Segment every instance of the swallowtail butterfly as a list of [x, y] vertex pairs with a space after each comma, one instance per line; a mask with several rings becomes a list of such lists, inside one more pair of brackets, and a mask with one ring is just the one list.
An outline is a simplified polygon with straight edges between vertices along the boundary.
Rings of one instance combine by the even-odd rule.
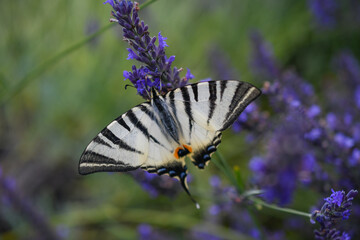
[[162, 96], [153, 88], [151, 92], [152, 97], [150, 101], [139, 104], [113, 121], [98, 134], [89, 144], [81, 156], [79, 164], [79, 174], [86, 174], [103, 171], [114, 172], [120, 172], [129, 171], [141, 168], [151, 173], [166, 174], [179, 179], [184, 190], [190, 195], [186, 181], [187, 169], [185, 162], [185, 156], [189, 157], [198, 168], [203, 169], [208, 163], [221, 141], [222, 132], [230, 126], [238, 117], [248, 104], [258, 97], [262, 93], [259, 89], [248, 83], [232, 80], [224, 80], [222, 81], [211, 81], [192, 84], [172, 90]]

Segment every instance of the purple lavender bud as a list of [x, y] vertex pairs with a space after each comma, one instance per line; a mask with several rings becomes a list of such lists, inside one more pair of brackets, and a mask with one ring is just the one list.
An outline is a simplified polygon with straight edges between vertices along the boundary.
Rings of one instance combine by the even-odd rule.
[[1, 166], [0, 169], [0, 188], [2, 195], [13, 209], [16, 212], [26, 220], [39, 235], [37, 239], [60, 239], [58, 235], [57, 235], [48, 221], [48, 219], [44, 216], [41, 213], [38, 209], [34, 208], [33, 204], [20, 193], [18, 191], [16, 184], [15, 179], [8, 177], [3, 177]]
[[354, 166], [360, 165], [360, 150], [356, 148], [352, 151], [352, 153], [348, 160], [349, 166], [353, 167]]
[[146, 224], [142, 224], [138, 226], [138, 232], [140, 236], [140, 239], [148, 239], [150, 236], [151, 238], [152, 228], [150, 225]]
[[336, 133], [334, 137], [334, 141], [340, 146], [346, 149], [348, 149], [354, 146], [355, 143], [353, 139], [347, 136], [342, 133]]
[[312, 13], [316, 19], [317, 22], [322, 26], [327, 27], [331, 27], [335, 25], [336, 21], [335, 16], [338, 8], [337, 4], [335, 0], [309, 0], [309, 6]]
[[[138, 14], [139, 9], [137, 4], [134, 4], [130, 1], [121, 0], [117, 1], [107, 1], [104, 3], [109, 3], [116, 12], [114, 15], [123, 29], [123, 35], [125, 39], [135, 51], [128, 49], [129, 54], [127, 59], [134, 59], [144, 64], [143, 68], [147, 68], [151, 70], [146, 81], [138, 77], [133, 69], [133, 76], [126, 74], [126, 79], [129, 79], [137, 89], [139, 94], [146, 99], [149, 99], [150, 88], [153, 87], [160, 88], [160, 81], [163, 86], [168, 86], [165, 88], [159, 89], [163, 94], [172, 89], [186, 85], [188, 80], [194, 77], [190, 72], [181, 80], [179, 76], [179, 73], [172, 70], [171, 65], [175, 57], [170, 57], [168, 63], [166, 63], [165, 47], [169, 47], [168, 46], [165, 40], [168, 38], [162, 36], [160, 32], [158, 33], [158, 37], [151, 38], [148, 31], [148, 27], [144, 22], [139, 19]], [[155, 45], [156, 39], [158, 39], [158, 46]], [[157, 73], [154, 75], [150, 75], [153, 73]], [[162, 79], [158, 79], [159, 76]]]
[[308, 153], [304, 155], [302, 163], [302, 169], [308, 171], [313, 171], [317, 166], [317, 164], [316, 159], [314, 155], [310, 153]]
[[215, 236], [210, 233], [206, 231], [196, 230], [198, 229], [193, 229], [192, 234], [192, 238], [190, 239], [205, 240], [221, 240], [223, 239], [217, 236]]
[[333, 130], [336, 129], [338, 123], [336, 115], [333, 113], [331, 112], [327, 114], [326, 118], [326, 122], [329, 128]]
[[259, 32], [255, 31], [251, 34], [252, 45], [253, 47], [252, 65], [254, 70], [255, 75], [256, 74], [264, 75], [267, 77], [273, 79], [279, 77], [279, 70], [276, 63], [271, 47], [269, 43], [265, 42]]
[[264, 162], [263, 158], [259, 157], [254, 157], [250, 160], [249, 164], [249, 168], [254, 172], [255, 172], [255, 177], [258, 174], [262, 174], [264, 171], [266, 167]]
[[354, 97], [355, 103], [358, 109], [360, 109], [360, 85], [358, 86], [357, 87], [355, 91]]
[[221, 183], [221, 179], [216, 175], [213, 175], [210, 179], [210, 185], [213, 187], [220, 187]]
[[112, 0], [108, 0], [104, 2], [103, 3], [103, 4], [107, 4], [108, 2], [114, 9], [114, 1]]
[[[137, 18], [135, 18], [134, 24], [137, 29], [138, 32], [141, 28], [141, 31], [144, 29], [140, 26], [142, 25], [139, 25], [140, 20], [137, 16]], [[139, 31], [139, 35], [143, 35], [140, 33]]]
[[311, 131], [304, 134], [304, 138], [311, 141], [315, 141], [319, 140], [322, 135], [322, 130], [319, 128], [314, 128], [312, 129], [311, 130]]
[[220, 46], [214, 45], [210, 47], [210, 48], [208, 60], [210, 64], [210, 69], [212, 69], [214, 76], [215, 79], [239, 79], [240, 74], [237, 71], [232, 65], [232, 63], [230, 57], [223, 51], [222, 51]]
[[188, 80], [190, 80], [194, 78], [194, 76], [195, 75], [191, 74], [190, 69], [187, 69], [187, 72], [185, 78]]
[[351, 239], [349, 235], [345, 232], [342, 233], [338, 230], [334, 228], [335, 229], [325, 229], [321, 231], [316, 230], [314, 231], [315, 237], [316, 240], [349, 240]]
[[332, 193], [329, 198], [324, 198], [325, 202], [320, 211], [318, 210], [313, 211], [311, 215], [311, 224], [316, 222], [320, 223], [320, 229], [314, 231], [316, 239], [334, 239], [332, 240], [343, 239], [339, 236], [344, 236], [346, 240], [349, 236], [346, 234], [340, 234], [340, 231], [335, 230], [335, 226], [338, 221], [349, 219], [350, 214], [350, 210], [352, 206], [352, 202], [354, 198], [358, 193], [356, 190], [350, 190], [346, 196], [344, 191], [334, 191], [332, 188]]
[[353, 87], [355, 87], [360, 84], [360, 65], [358, 61], [354, 56], [353, 54], [348, 51], [343, 51], [335, 60], [335, 64], [337, 68], [342, 79], [343, 79]]
[[343, 201], [344, 193], [345, 192], [337, 191], [336, 192], [332, 189], [331, 188], [332, 193], [330, 197], [323, 199], [330, 204], [335, 204], [340, 207]]
[[168, 176], [162, 175], [164, 176], [159, 176], [155, 174], [144, 171], [139, 169], [128, 173], [133, 177], [151, 197], [155, 198], [161, 194], [167, 195], [167, 196], [171, 197], [176, 195], [180, 189], [180, 188], [181, 187], [176, 184], [176, 180]]
[[127, 60], [132, 59], [136, 59], [136, 60], [140, 58], [135, 54], [131, 48], [127, 48], [128, 52], [129, 52]]
[[217, 204], [216, 206], [215, 204], [211, 206], [208, 210], [211, 215], [219, 215], [217, 214], [221, 213], [221, 209]]
[[123, 71], [123, 75], [125, 79], [124, 80], [131, 78], [130, 77], [130, 73], [127, 71]]
[[307, 113], [308, 117], [313, 118], [318, 116], [321, 112], [321, 108], [317, 105], [312, 105], [307, 111]]
[[162, 36], [160, 31], [158, 34], [159, 44], [159, 48], [163, 50], [165, 47], [168, 47], [167, 43], [164, 41], [168, 38]]

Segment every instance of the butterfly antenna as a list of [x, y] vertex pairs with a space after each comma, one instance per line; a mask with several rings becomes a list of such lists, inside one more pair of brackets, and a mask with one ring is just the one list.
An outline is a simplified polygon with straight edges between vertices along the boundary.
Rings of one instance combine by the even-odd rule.
[[146, 92], [149, 99], [152, 97], [150, 92], [148, 90], [147, 86], [148, 86], [146, 82], [147, 81], [140, 83], [143, 85], [144, 89]]
[[161, 77], [163, 73], [162, 73], [159, 79], [159, 91], [161, 94], [162, 91], [163, 86], [162, 88], [163, 85], [162, 82], [162, 78]]
[[182, 175], [180, 178], [180, 181], [183, 188], [188, 195], [192, 201], [196, 206], [197, 209], [200, 209], [200, 206], [198, 202], [194, 199], [189, 191], [188, 186], [186, 180], [186, 175]]
[[131, 87], [135, 88], [135, 86], [128, 84], [125, 85], [125, 90], [127, 90], [127, 87]]

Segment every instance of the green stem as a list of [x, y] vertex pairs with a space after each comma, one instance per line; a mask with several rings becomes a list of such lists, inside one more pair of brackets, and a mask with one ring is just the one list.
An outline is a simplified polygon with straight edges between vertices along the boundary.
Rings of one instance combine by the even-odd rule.
[[150, 0], [148, 1], [147, 1], [139, 6], [140, 10], [143, 8], [144, 8], [153, 3], [157, 1], [158, 0]]
[[238, 183], [234, 174], [231, 168], [228, 164], [224, 157], [222, 155], [219, 151], [216, 151], [215, 153], [217, 157], [220, 161], [223, 167], [222, 170], [223, 170], [225, 174], [237, 189], [241, 195], [242, 192], [243, 194], [243, 188]]
[[312, 217], [311, 216], [311, 214], [309, 213], [304, 212], [288, 208], [284, 208], [274, 205], [275, 204], [270, 204], [265, 202], [259, 198], [253, 196], [249, 196], [248, 199], [261, 206], [278, 211], [286, 213], [291, 214], [302, 216], [308, 218]]
[[[100, 29], [96, 32], [87, 37], [80, 41], [74, 44], [62, 51], [50, 58], [46, 61], [36, 67], [28, 73], [16, 83], [16, 85], [7, 92], [0, 97], [0, 106], [4, 104], [24, 89], [27, 85], [33, 81], [51, 67], [70, 54], [76, 51], [96, 37], [100, 35], [109, 29], [113, 26], [117, 26], [117, 24], [107, 24]], [[158, 0], [149, 0], [139, 6], [140, 10], [148, 6]]]

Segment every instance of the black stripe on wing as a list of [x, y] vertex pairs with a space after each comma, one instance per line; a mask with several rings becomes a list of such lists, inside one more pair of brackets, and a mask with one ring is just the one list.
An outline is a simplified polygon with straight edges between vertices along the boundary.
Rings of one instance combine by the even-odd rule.
[[119, 117], [116, 119], [115, 119], [119, 124], [130, 132], [131, 129], [130, 128], [126, 123], [121, 115], [120, 117]]
[[189, 134], [191, 134], [193, 125], [193, 119], [191, 107], [190, 95], [189, 94], [188, 89], [187, 87], [183, 87], [181, 88], [180, 88], [182, 96], [185, 109], [185, 111], [189, 119]]
[[[160, 130], [163, 135], [166, 139], [171, 139], [169, 138], [175, 134], [169, 134], [160, 123], [158, 119], [154, 116], [154, 112], [152, 111], [151, 106], [149, 103], [144, 103], [137, 106], [140, 108], [141, 112], [142, 111], [153, 121], [155, 122], [157, 126]], [[160, 145], [164, 147], [161, 143]]]
[[221, 87], [220, 92], [220, 101], [222, 101], [223, 95], [226, 88], [227, 82], [229, 82], [224, 80], [220, 82], [220, 89]]
[[[166, 102], [167, 96], [169, 99], [170, 108], [173, 114], [175, 120], [178, 126], [180, 134], [183, 135], [183, 130], [178, 118], [177, 113], [177, 107], [175, 103], [175, 95], [174, 91], [170, 91], [170, 93], [169, 94], [164, 96], [164, 101]], [[174, 140], [178, 142], [179, 140], [180, 139], [176, 138], [173, 137]]]
[[198, 102], [198, 84], [193, 84], [191, 85], [194, 96], [195, 101]]
[[129, 119], [132, 124], [137, 128], [149, 139], [151, 139], [156, 143], [162, 146], [163, 146], [155, 137], [150, 134], [149, 134], [148, 130], [136, 116], [131, 108], [126, 114], [126, 115]]
[[107, 128], [106, 128], [102, 130], [101, 133], [104, 137], [111, 141], [114, 145], [118, 145], [121, 149], [137, 153], [141, 154], [145, 154], [144, 153], [130, 146], [125, 142], [114, 135], [112, 131]]
[[212, 82], [208, 82], [209, 86], [209, 112], [207, 122], [208, 125], [210, 121], [213, 116], [215, 108], [216, 108], [217, 92], [217, 88], [216, 81], [210, 81]]
[[132, 166], [124, 163], [120, 161], [117, 161], [109, 157], [90, 151], [85, 150], [82, 155], [80, 159], [79, 168], [79, 173], [83, 175], [101, 171], [112, 172], [114, 171], [121, 172], [134, 170], [140, 167], [138, 166]]
[[225, 117], [225, 119], [223, 123], [223, 127], [219, 130], [222, 131], [226, 129], [237, 119], [240, 114], [246, 107], [248, 105], [254, 100], [261, 94], [261, 91], [255, 87], [248, 83], [243, 82], [239, 82], [239, 84], [236, 89], [232, 98], [231, 104], [229, 106], [228, 111]]
[[98, 136], [97, 136], [93, 139], [93, 143], [94, 142], [98, 144], [104, 145], [110, 148], [112, 148], [112, 146], [111, 145], [107, 143]]

